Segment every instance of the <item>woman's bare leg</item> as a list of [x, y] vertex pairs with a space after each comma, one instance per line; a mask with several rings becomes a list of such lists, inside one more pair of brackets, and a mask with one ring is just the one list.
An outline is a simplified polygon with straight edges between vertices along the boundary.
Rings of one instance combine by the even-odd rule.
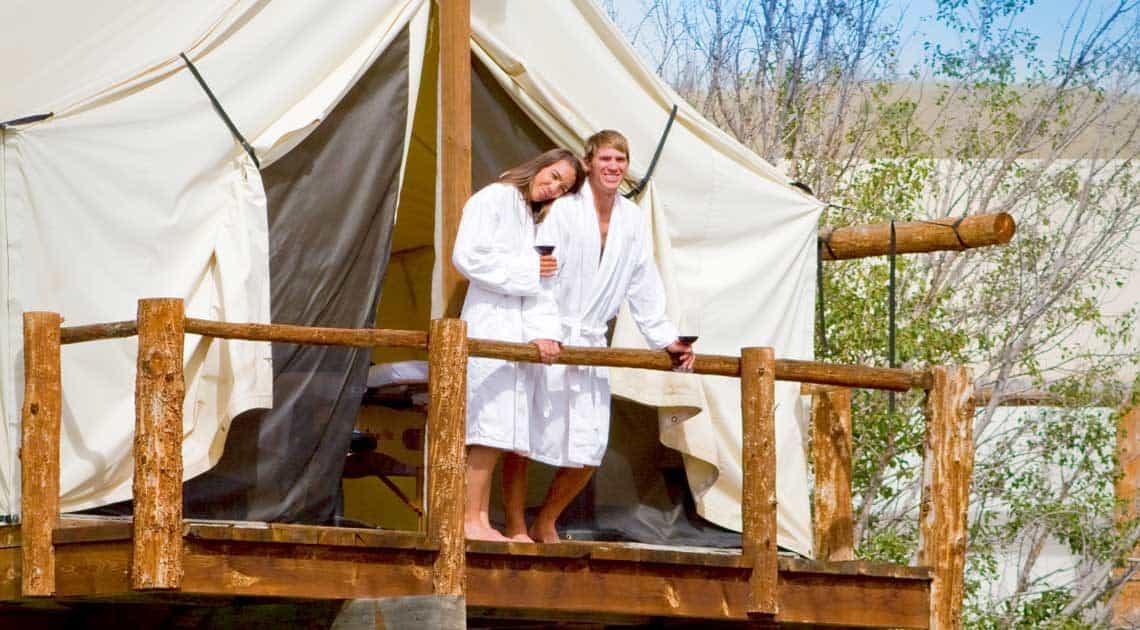
[[467, 460], [466, 499], [464, 525], [465, 537], [469, 539], [502, 541], [509, 540], [489, 524], [489, 505], [492, 476], [501, 451], [487, 446], [472, 445], [468, 447]]
[[596, 467], [583, 467], [581, 468], [560, 468], [556, 474], [537, 517], [529, 530], [530, 536], [535, 542], [550, 543], [559, 542], [559, 537], [555, 525], [562, 513], [587, 484]]
[[525, 519], [525, 513], [527, 489], [527, 476], [528, 462], [527, 458], [511, 452], [506, 452], [503, 459], [502, 476], [503, 498], [506, 523], [504, 531], [505, 536], [514, 541], [523, 542], [534, 542], [528, 535]]

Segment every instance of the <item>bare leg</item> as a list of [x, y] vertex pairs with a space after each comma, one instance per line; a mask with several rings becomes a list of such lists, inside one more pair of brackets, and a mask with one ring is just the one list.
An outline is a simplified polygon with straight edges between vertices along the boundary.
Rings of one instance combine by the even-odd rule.
[[527, 476], [528, 460], [524, 457], [511, 452], [504, 454], [502, 473], [503, 498], [506, 521], [505, 536], [514, 541], [523, 542], [534, 542], [528, 535], [525, 519], [525, 513], [527, 489]]
[[552, 482], [539, 513], [529, 531], [531, 538], [538, 542], [551, 543], [560, 541], [555, 525], [557, 520], [565, 509], [587, 484], [595, 469], [594, 467], [583, 467], [581, 468], [560, 468]]
[[478, 445], [472, 445], [468, 447], [467, 459], [466, 500], [464, 525], [465, 535], [467, 539], [504, 541], [508, 539], [490, 525], [489, 513], [490, 488], [494, 468], [501, 452], [499, 449]]

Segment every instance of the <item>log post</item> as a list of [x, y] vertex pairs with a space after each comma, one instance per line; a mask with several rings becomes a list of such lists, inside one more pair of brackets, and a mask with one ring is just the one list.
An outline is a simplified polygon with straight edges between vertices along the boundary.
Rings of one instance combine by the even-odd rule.
[[752, 568], [749, 584], [749, 615], [772, 617], [777, 613], [777, 589], [778, 568], [777, 555], [775, 426], [774, 422], [775, 366], [774, 351], [770, 348], [743, 348], [741, 356], [741, 397], [743, 428], [742, 555]]
[[184, 326], [184, 306], [181, 299], [143, 299], [138, 303], [138, 350], [136, 388], [136, 418], [133, 450], [134, 460], [133, 483], [134, 510], [133, 525], [132, 588], [139, 590], [180, 588], [182, 578], [182, 458], [183, 406], [185, 391], [183, 368]]
[[433, 584], [437, 595], [463, 597], [465, 589], [465, 542], [463, 524], [465, 489], [465, 444], [467, 357], [466, 323], [457, 319], [438, 319], [431, 322], [429, 341], [429, 387], [430, 399], [427, 426], [428, 472], [427, 476], [428, 496], [427, 531], [429, 540], [438, 545], [439, 552], [433, 568]]
[[854, 560], [853, 510], [851, 489], [852, 477], [852, 441], [851, 390], [847, 388], [815, 387], [812, 392], [812, 450], [815, 474], [815, 489], [813, 498], [814, 520], [815, 558], [824, 561], [843, 561]]
[[441, 251], [437, 251], [442, 271], [442, 292], [445, 317], [458, 317], [466, 283], [451, 262], [454, 245], [463, 207], [471, 193], [471, 117], [470, 0], [449, 0], [439, 3], [440, 17], [439, 89], [441, 142], [440, 149], [441, 211]]
[[[1119, 507], [1115, 516], [1118, 524], [1123, 532], [1140, 514], [1140, 450], [1140, 406], [1132, 406], [1121, 410], [1116, 429], [1117, 456], [1120, 469], [1120, 474], [1115, 483], [1115, 493]], [[1133, 573], [1121, 587], [1111, 604], [1112, 610], [1110, 626], [1114, 628], [1140, 627], [1140, 576]], [[1114, 578], [1119, 579], [1132, 570], [1130, 565], [1114, 569]], [[1136, 557], [1140, 551], [1140, 545], [1132, 550], [1130, 557]]]
[[932, 368], [933, 383], [926, 400], [926, 433], [924, 445], [924, 473], [920, 514], [919, 564], [933, 568], [930, 627], [951, 630], [961, 628], [969, 494], [974, 460], [973, 430], [974, 412], [972, 375], [968, 368], [961, 366], [936, 366]]
[[53, 595], [55, 590], [55, 566], [52, 533], [59, 521], [61, 400], [60, 314], [48, 312], [26, 312], [24, 316], [24, 363], [25, 385], [22, 413], [21, 474], [21, 517], [22, 571], [21, 592], [24, 597], [45, 597]]

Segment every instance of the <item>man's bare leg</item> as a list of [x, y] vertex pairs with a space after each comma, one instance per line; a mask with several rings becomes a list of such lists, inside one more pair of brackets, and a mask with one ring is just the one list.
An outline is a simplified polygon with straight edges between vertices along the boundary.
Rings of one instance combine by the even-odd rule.
[[525, 513], [527, 489], [527, 477], [528, 459], [513, 452], [507, 452], [504, 456], [502, 470], [502, 477], [503, 499], [506, 523], [504, 531], [505, 536], [513, 541], [522, 542], [534, 542], [528, 534], [525, 519]]
[[481, 540], [504, 541], [509, 540], [489, 524], [489, 510], [490, 492], [493, 472], [501, 451], [487, 446], [470, 445], [467, 454], [464, 531], [466, 539]]
[[587, 484], [596, 467], [582, 467], [580, 468], [560, 468], [555, 475], [538, 515], [529, 530], [530, 536], [536, 542], [551, 543], [560, 541], [555, 525], [562, 513]]

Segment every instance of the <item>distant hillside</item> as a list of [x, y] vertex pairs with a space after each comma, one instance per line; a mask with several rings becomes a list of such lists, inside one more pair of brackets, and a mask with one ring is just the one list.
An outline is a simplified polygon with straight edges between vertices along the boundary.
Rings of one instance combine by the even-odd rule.
[[[1095, 92], [1082, 87], [1065, 91], [1063, 104], [1046, 101], [1051, 91], [1040, 88], [993, 92], [944, 84], [906, 82], [886, 87], [870, 83], [854, 85], [852, 95], [845, 100], [837, 87], [812, 86], [802, 127], [789, 131], [797, 122], [789, 113], [786, 121], [772, 122], [773, 112], [786, 112], [778, 94], [759, 95], [737, 86], [719, 93], [720, 101], [714, 101], [706, 91], [680, 89], [685, 98], [721, 127], [767, 159], [783, 163], [789, 151], [800, 157], [834, 157], [848, 160], [854, 147], [856, 156], [866, 159], [882, 157], [887, 151], [853, 131], [867, 115], [871, 130], [887, 123], [878, 117], [885, 108], [910, 120], [910, 128], [925, 133], [926, 139], [915, 139], [915, 151], [936, 158], [1003, 157], [1005, 152], [988, 149], [969, 155], [970, 139], [962, 134], [975, 134], [980, 145], [1002, 131], [1001, 126], [1022, 123], [1035, 115], [1043, 124], [1013, 157], [1029, 159], [1077, 159], [1104, 158], [1129, 159], [1140, 154], [1140, 94]], [[796, 136], [796, 146], [789, 149], [785, 138]]]

